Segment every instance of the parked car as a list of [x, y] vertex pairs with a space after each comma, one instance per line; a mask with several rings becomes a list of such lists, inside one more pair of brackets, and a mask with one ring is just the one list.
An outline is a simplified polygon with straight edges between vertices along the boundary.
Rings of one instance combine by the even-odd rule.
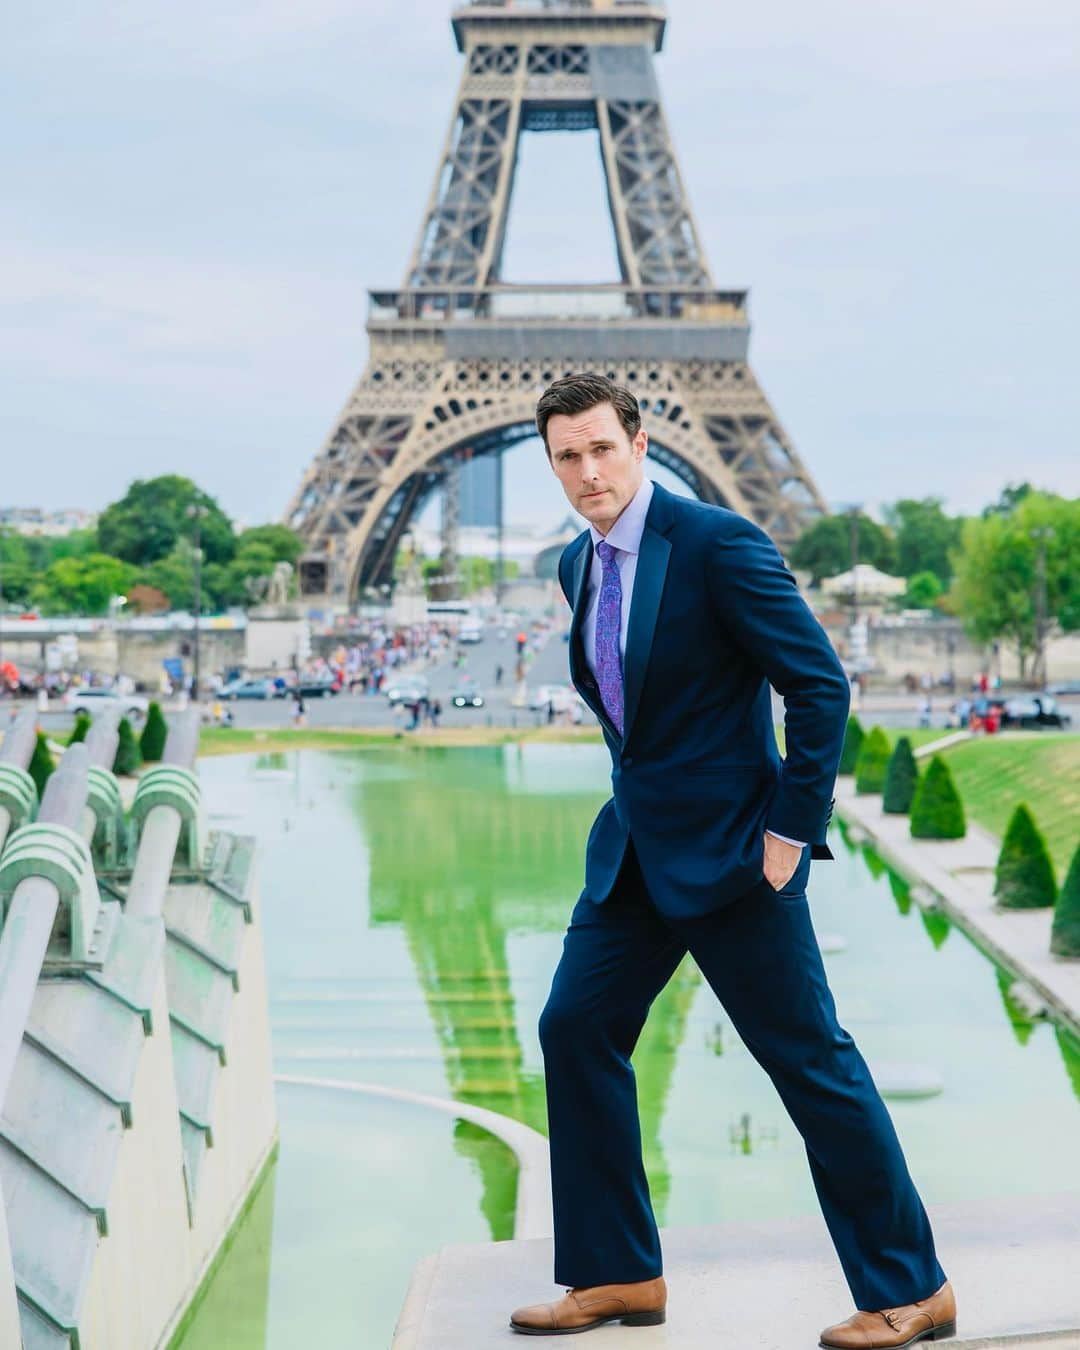
[[1058, 683], [1048, 686], [1045, 692], [1051, 695], [1080, 695], [1080, 680], [1068, 680], [1063, 682]]
[[138, 717], [146, 714], [148, 707], [148, 700], [144, 697], [132, 694], [121, 694], [110, 688], [85, 686], [69, 688], [63, 696], [63, 704], [77, 715], [82, 714], [92, 716], [98, 711], [108, 708], [118, 709], [127, 717]]
[[1044, 693], [1012, 697], [1006, 700], [1002, 712], [1002, 726], [1035, 729], [1047, 727], [1064, 729], [1071, 725], [1071, 716], [1059, 710], [1054, 697]]
[[400, 677], [387, 683], [385, 690], [387, 698], [391, 706], [414, 703], [421, 699], [430, 697], [428, 680], [422, 676], [413, 675]]
[[319, 698], [335, 696], [340, 690], [340, 684], [336, 679], [311, 677], [307, 678], [301, 677], [298, 683], [299, 692], [304, 697]]
[[451, 701], [454, 706], [461, 708], [468, 707], [479, 708], [484, 706], [484, 698], [473, 681], [463, 681], [452, 694]]
[[279, 696], [272, 679], [242, 679], [233, 681], [222, 686], [218, 693], [217, 697], [223, 700], [232, 701], [243, 699], [268, 700]]
[[575, 692], [570, 686], [555, 684], [544, 684], [538, 686], [530, 696], [529, 705], [530, 710], [537, 711], [546, 711], [549, 704], [553, 704], [555, 713], [559, 714], [567, 711], [576, 696]]

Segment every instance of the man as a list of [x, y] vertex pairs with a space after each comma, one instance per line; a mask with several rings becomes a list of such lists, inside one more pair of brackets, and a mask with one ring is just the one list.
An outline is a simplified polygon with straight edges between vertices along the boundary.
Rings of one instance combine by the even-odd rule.
[[[569, 502], [590, 524], [562, 554], [558, 575], [573, 612], [569, 659], [574, 685], [599, 718], [612, 759], [613, 797], [601, 808], [587, 840], [584, 890], [575, 906], [539, 1028], [545, 1063], [554, 1210], [555, 1282], [569, 1288], [561, 1301], [517, 1309], [510, 1319], [515, 1331], [537, 1335], [587, 1331], [611, 1321], [650, 1326], [666, 1320], [660, 1244], [642, 1161], [631, 1054], [651, 1004], [689, 950], [752, 1054], [769, 1074], [804, 1141], [816, 1192], [858, 1311], [821, 1333], [821, 1346], [885, 1349], [955, 1334], [955, 1303], [892, 1124], [858, 1049], [837, 1019], [805, 897], [811, 859], [833, 857], [824, 841], [850, 698], [843, 668], [768, 536], [754, 523], [728, 510], [675, 496], [643, 477], [647, 441], [634, 395], [600, 376], [582, 374], [557, 381], [540, 397], [536, 423]], [[779, 757], [772, 721], [770, 682], [785, 700], [786, 759]]]

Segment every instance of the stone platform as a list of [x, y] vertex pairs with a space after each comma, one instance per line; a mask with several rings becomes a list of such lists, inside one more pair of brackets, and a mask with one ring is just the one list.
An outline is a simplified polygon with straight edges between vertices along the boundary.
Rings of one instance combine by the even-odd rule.
[[[814, 1350], [820, 1329], [851, 1314], [850, 1296], [821, 1218], [666, 1230], [662, 1233], [669, 1298], [667, 1323], [657, 1328], [628, 1328], [614, 1322], [589, 1333], [588, 1350]], [[1080, 1350], [1080, 1194], [1066, 1196], [976, 1203], [929, 1209], [940, 1256], [958, 1298], [958, 1336], [947, 1344], [966, 1350], [1020, 1347], [1029, 1350]], [[446, 1246], [418, 1267], [401, 1315], [391, 1350], [525, 1350], [526, 1346], [551, 1343], [547, 1338], [522, 1338], [508, 1327], [509, 1312], [518, 1305], [560, 1298], [564, 1290], [552, 1285], [552, 1243], [547, 1239]]]

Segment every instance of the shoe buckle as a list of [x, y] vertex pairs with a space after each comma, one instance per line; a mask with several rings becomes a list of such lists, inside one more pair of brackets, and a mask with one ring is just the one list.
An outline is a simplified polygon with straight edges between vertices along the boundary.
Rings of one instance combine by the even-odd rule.
[[892, 1309], [892, 1310], [883, 1310], [882, 1315], [893, 1330], [899, 1330], [901, 1321], [900, 1310]]

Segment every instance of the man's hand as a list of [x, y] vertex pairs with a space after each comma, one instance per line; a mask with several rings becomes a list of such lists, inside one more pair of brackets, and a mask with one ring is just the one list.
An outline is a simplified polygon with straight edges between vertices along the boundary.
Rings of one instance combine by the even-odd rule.
[[802, 847], [782, 840], [766, 832], [764, 836], [764, 855], [763, 870], [766, 879], [775, 890], [781, 889], [792, 877], [802, 857]]

